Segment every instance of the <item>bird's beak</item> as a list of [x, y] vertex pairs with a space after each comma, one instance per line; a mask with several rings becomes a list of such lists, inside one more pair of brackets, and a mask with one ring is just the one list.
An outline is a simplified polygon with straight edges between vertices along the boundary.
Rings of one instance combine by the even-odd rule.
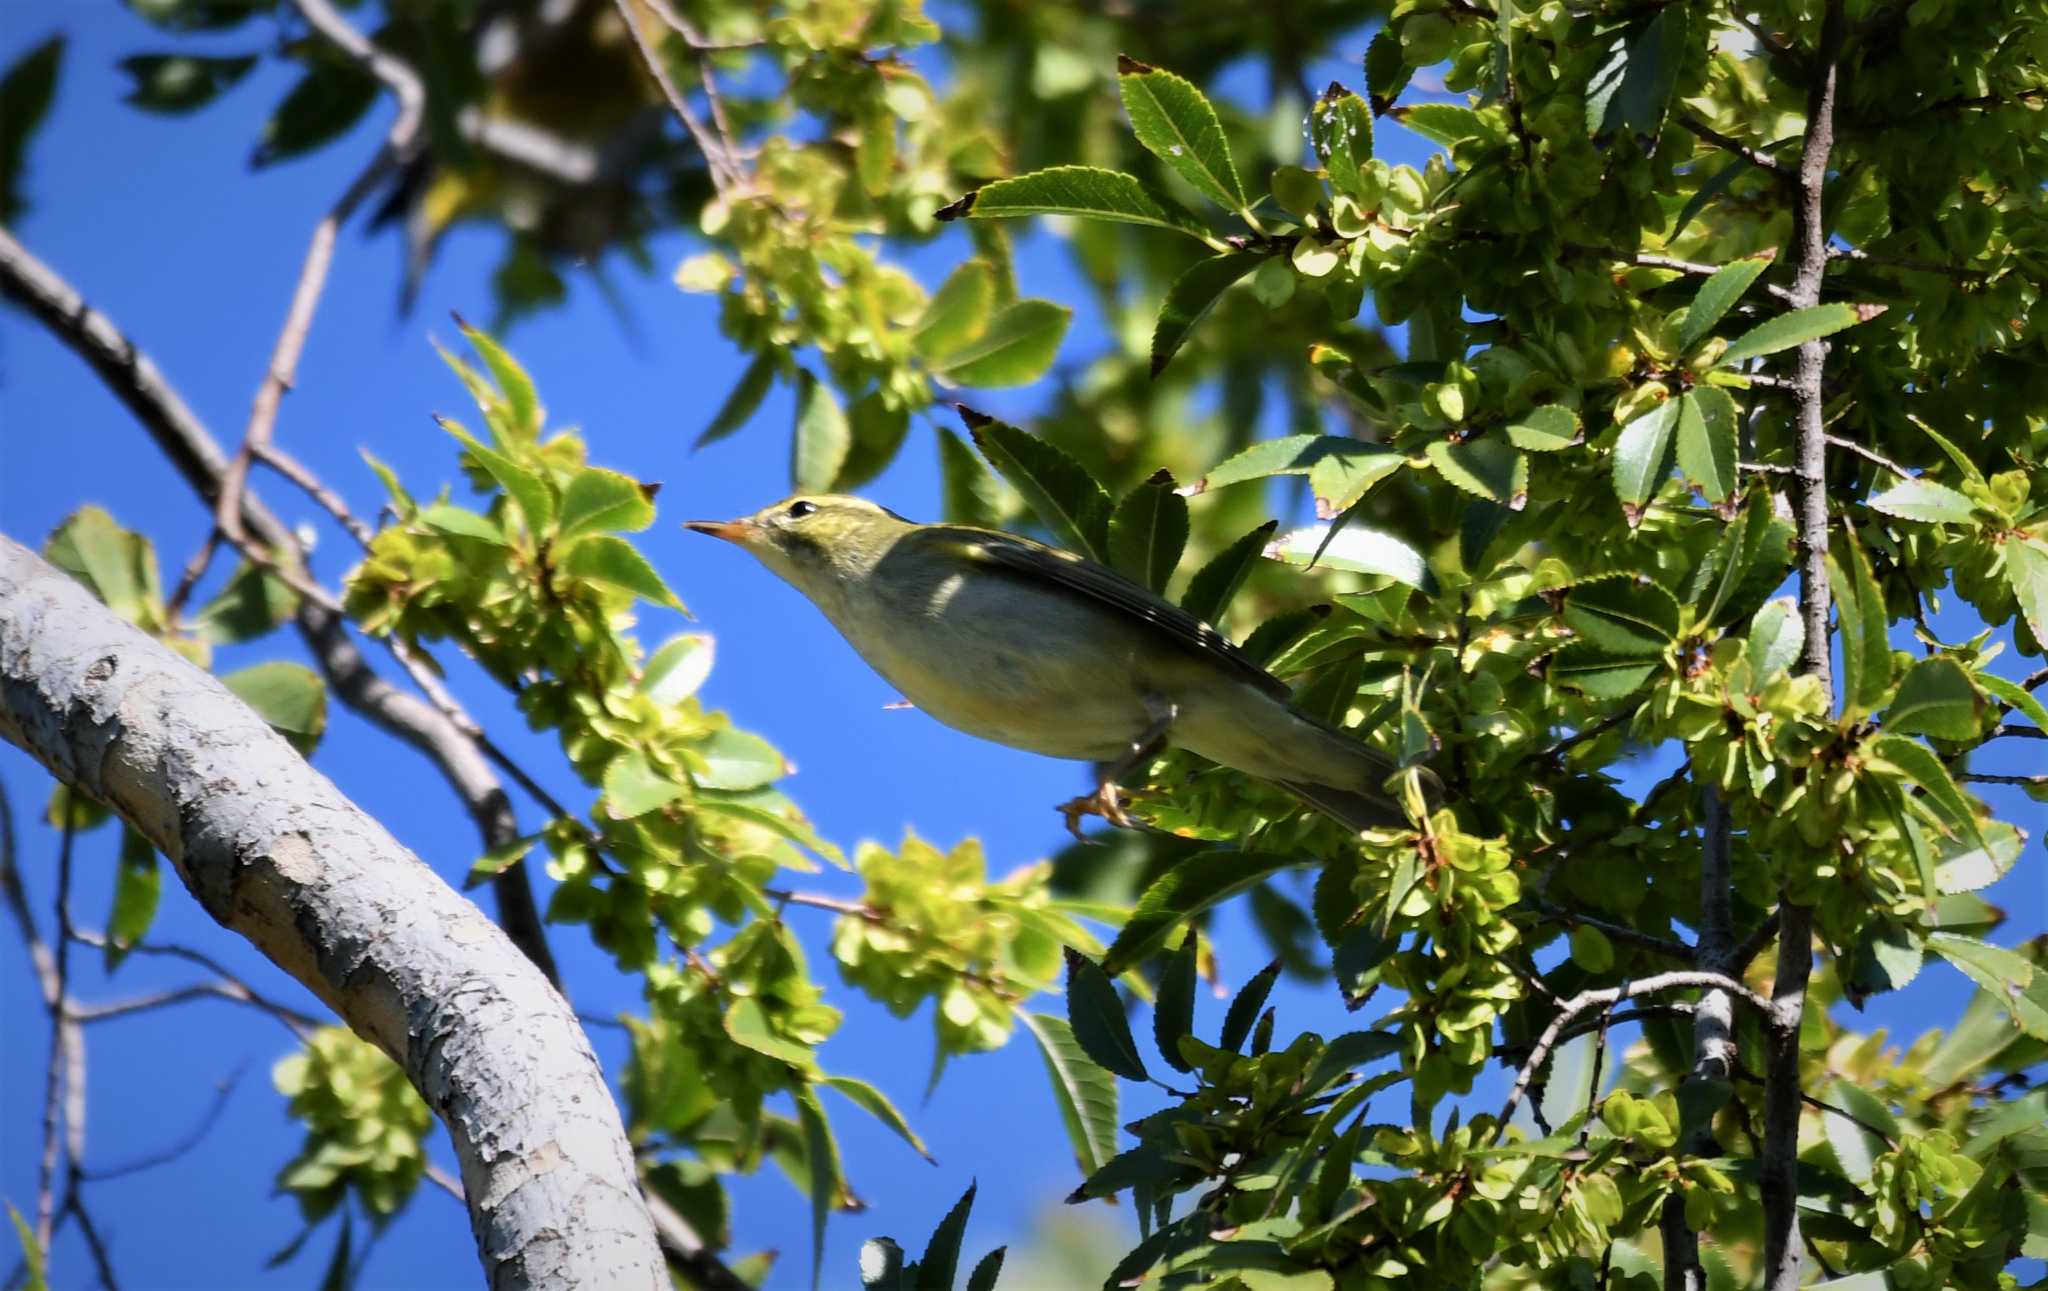
[[751, 521], [743, 519], [731, 521], [684, 521], [684, 528], [743, 545], [753, 533], [754, 527]]

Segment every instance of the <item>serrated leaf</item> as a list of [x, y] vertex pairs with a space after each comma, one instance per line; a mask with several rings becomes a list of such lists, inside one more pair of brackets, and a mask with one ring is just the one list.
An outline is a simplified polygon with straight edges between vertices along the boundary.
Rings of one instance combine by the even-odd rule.
[[1703, 283], [1691, 302], [1680, 330], [1680, 350], [1689, 351], [1712, 334], [1714, 328], [1772, 262], [1769, 257], [1758, 256], [1735, 261], [1719, 269]]
[[1918, 660], [1907, 670], [1882, 718], [1883, 729], [1896, 734], [1923, 734], [1956, 741], [1972, 739], [1977, 733], [1982, 701], [1966, 670], [1952, 658], [1937, 656]]
[[1509, 420], [1505, 428], [1510, 444], [1527, 451], [1552, 452], [1568, 448], [1579, 442], [1581, 429], [1578, 415], [1568, 408], [1555, 404], [1536, 407]]
[[2038, 729], [2048, 730], [2048, 707], [2023, 687], [2004, 678], [1985, 672], [1978, 672], [1974, 678], [1980, 688], [2032, 720]]
[[827, 1075], [816, 1083], [840, 1093], [901, 1137], [921, 1156], [937, 1164], [924, 1143], [893, 1103], [881, 1090], [866, 1082], [852, 1077]]
[[1268, 545], [1268, 556], [1296, 566], [1320, 565], [1347, 571], [1385, 576], [1429, 594], [1435, 591], [1436, 580], [1423, 555], [1404, 540], [1385, 532], [1356, 524], [1348, 524], [1332, 536], [1331, 525], [1308, 526], [1281, 536]]
[[1412, 73], [1405, 60], [1397, 33], [1392, 25], [1383, 25], [1369, 43], [1364, 62], [1368, 90], [1374, 109], [1383, 113], [1389, 109], [1410, 80]]
[[1006, 489], [958, 435], [942, 426], [937, 429], [944, 517], [949, 522], [987, 528], [999, 527], [1005, 513]]
[[2048, 647], [2048, 540], [2028, 535], [2023, 538], [2009, 538], [2002, 547], [2006, 577], [2036, 642]]
[[1163, 592], [1179, 561], [1190, 532], [1188, 502], [1176, 491], [1172, 475], [1163, 469], [1132, 490], [1117, 505], [1110, 521], [1108, 545], [1111, 565], [1129, 577], [1155, 591]]
[[[1179, 1052], [1179, 1041], [1192, 1033], [1199, 941], [1197, 930], [1191, 927], [1161, 974], [1154, 1006], [1153, 1030], [1156, 1047], [1168, 1065], [1182, 1072], [1191, 1071], [1191, 1066]], [[1114, 962], [1115, 949], [1113, 945], [1106, 960]]]
[[1219, 623], [1230, 602], [1253, 568], [1262, 557], [1277, 526], [1277, 521], [1268, 521], [1232, 543], [1200, 569], [1191, 579], [1181, 599], [1182, 608], [1205, 622]]
[[1318, 456], [1308, 471], [1311, 491], [1315, 499], [1317, 515], [1321, 518], [1332, 518], [1355, 506], [1374, 485], [1408, 464], [1409, 458], [1384, 446], [1340, 439]]
[[1806, 342], [1827, 336], [1856, 324], [1861, 319], [1857, 307], [1848, 303], [1836, 302], [1790, 311], [1761, 323], [1735, 340], [1716, 365], [1722, 368], [1731, 368], [1745, 361], [1785, 350]]
[[1595, 74], [1586, 94], [1586, 118], [1588, 133], [1597, 137], [1625, 130], [1651, 137], [1660, 132], [1684, 61], [1687, 42], [1686, 12], [1667, 5], [1632, 33], [1617, 37], [1611, 57]]
[[1020, 1009], [1015, 1014], [1038, 1043], [1052, 1084], [1054, 1097], [1083, 1175], [1092, 1175], [1116, 1155], [1118, 1122], [1116, 1077], [1088, 1059], [1065, 1020], [1052, 1015], [1033, 1013]]
[[938, 1225], [916, 1267], [915, 1291], [952, 1291], [966, 1224], [976, 1192], [976, 1185], [971, 1184]]
[[1267, 254], [1256, 252], [1233, 252], [1198, 261], [1179, 276], [1168, 290], [1155, 326], [1151, 347], [1150, 371], [1155, 378], [1161, 373], [1200, 321], [1229, 287], [1270, 258]]
[[1479, 113], [1468, 107], [1454, 104], [1429, 103], [1391, 110], [1388, 114], [1423, 138], [1445, 147], [1451, 147], [1465, 139], [1486, 133], [1486, 128]]
[[1120, 975], [1152, 954], [1169, 939], [1174, 930], [1209, 908], [1252, 887], [1272, 873], [1300, 864], [1300, 858], [1288, 855], [1259, 854], [1229, 849], [1197, 852], [1174, 864], [1147, 887], [1103, 957], [1103, 972]]
[[1255, 974], [1237, 994], [1228, 1009], [1219, 1042], [1219, 1047], [1229, 1052], [1238, 1052], [1251, 1031], [1277, 979], [1282, 963], [1276, 959]]
[[2048, 1004], [2044, 1004], [2035, 965], [2017, 952], [1949, 932], [1935, 932], [1928, 937], [1928, 946], [1967, 975], [2002, 1007], [2023, 1032], [2037, 1040], [2048, 1039]]
[[1142, 1081], [1149, 1078], [1132, 1035], [1122, 1001], [1104, 968], [1068, 947], [1066, 952], [1068, 1020], [1075, 1038], [1089, 1058], [1104, 1069], [1131, 1080]]
[[1516, 511], [1526, 504], [1529, 468], [1527, 457], [1508, 444], [1489, 438], [1479, 438], [1460, 443], [1438, 440], [1427, 445], [1426, 455], [1441, 477], [1464, 491]]
[[679, 705], [696, 693], [708, 676], [716, 656], [715, 639], [708, 634], [692, 633], [673, 636], [656, 650], [642, 670], [637, 688], [653, 702], [664, 707]]
[[692, 777], [700, 787], [735, 792], [758, 788], [780, 777], [785, 772], [781, 754], [761, 736], [726, 726], [714, 732], [691, 749], [702, 760], [705, 766]]
[[1680, 617], [1678, 602], [1661, 586], [1644, 574], [1630, 577], [1597, 579], [1576, 585], [1566, 595], [1562, 616], [1580, 640], [1605, 654], [1619, 658], [1659, 658], [1677, 637]]
[[183, 54], [146, 54], [126, 57], [117, 64], [133, 82], [124, 101], [135, 107], [157, 114], [184, 114], [203, 107], [242, 79], [258, 62], [255, 55], [215, 57]]
[[2002, 821], [1992, 820], [1982, 825], [1982, 843], [1952, 838], [1936, 838], [1935, 891], [1944, 896], [1978, 891], [1996, 882], [2009, 871], [2020, 855], [2026, 836], [2015, 827]]
[[1673, 438], [1679, 412], [1679, 400], [1667, 399], [1635, 417], [1622, 428], [1613, 450], [1612, 475], [1616, 494], [1626, 507], [1641, 508], [1669, 475], [1671, 463]]
[[1974, 807], [1952, 778], [1948, 770], [1930, 749], [1914, 740], [1898, 735], [1882, 735], [1872, 743], [1872, 751], [1925, 791], [1939, 809], [1938, 817], [1945, 831], [1953, 834], [1959, 829], [1963, 838], [1975, 847], [1985, 845]]
[[1312, 108], [1310, 114], [1311, 145], [1335, 192], [1355, 197], [1370, 196], [1364, 179], [1367, 163], [1372, 159], [1374, 145], [1372, 112], [1361, 97], [1332, 81]]
[[1732, 398], [1720, 387], [1701, 385], [1682, 396], [1676, 435], [1676, 456], [1681, 473], [1712, 503], [1721, 503], [1739, 491], [1737, 456], [1739, 414]]
[[765, 352], [755, 358], [732, 389], [714, 417], [692, 444], [692, 452], [725, 438], [742, 428], [756, 412], [770, 389], [777, 369], [773, 354]]
[[1178, 75], [1119, 56], [1119, 90], [1137, 140], [1206, 197], [1229, 210], [1242, 211], [1248, 205], [1220, 120], [1210, 102], [1195, 85]]
[[798, 492], [822, 492], [830, 489], [839, 475], [851, 449], [852, 433], [843, 406], [832, 387], [805, 370], [799, 372], [796, 417], [792, 444], [791, 479]]
[[321, 676], [301, 664], [271, 660], [223, 676], [220, 680], [303, 755], [310, 756], [325, 728], [327, 712], [326, 686]]
[[855, 401], [847, 413], [850, 438], [849, 450], [831, 487], [835, 491], [849, 491], [869, 482], [890, 464], [907, 435], [909, 424], [909, 411], [899, 406], [892, 406], [884, 390], [878, 387]]
[[1889, 614], [1865, 553], [1852, 532], [1847, 532], [1831, 548], [1827, 560], [1832, 595], [1836, 607], [1843, 662], [1840, 691], [1845, 716], [1856, 716], [1870, 711], [1883, 701], [1891, 686], [1893, 663], [1888, 638]]
[[1072, 316], [1072, 310], [1045, 300], [1019, 300], [999, 311], [980, 335], [958, 350], [933, 362], [940, 376], [954, 385], [982, 388], [1000, 388], [1027, 384], [1039, 378], [1050, 368]]
[[1753, 689], [1760, 690], [1797, 661], [1804, 645], [1804, 629], [1798, 608], [1790, 597], [1767, 601], [1752, 617], [1747, 634], [1745, 657], [1750, 669]]
[[[460, 426], [446, 419], [437, 419], [440, 425], [461, 443], [469, 456], [492, 478], [515, 504], [532, 533], [545, 536], [556, 515], [555, 499], [549, 487], [538, 474], [525, 468], [505, 455], [485, 445]], [[652, 508], [648, 505], [647, 510], [651, 520]]]
[[571, 547], [559, 567], [570, 576], [617, 587], [652, 603], [680, 610], [683, 606], [644, 557], [626, 540], [610, 534], [597, 534], [584, 537]]
[[1062, 215], [1171, 229], [1207, 241], [1208, 233], [1196, 217], [1134, 176], [1099, 168], [1073, 165], [1054, 167], [992, 182], [939, 212], [940, 220], [970, 216], [979, 220], [1040, 215]]
[[1620, 699], [1640, 689], [1659, 668], [1658, 663], [1616, 658], [1585, 643], [1573, 643], [1552, 656], [1546, 675], [1555, 683], [1598, 700]]
[[1107, 491], [1076, 461], [1047, 441], [961, 405], [959, 410], [976, 443], [992, 466], [1017, 489], [1034, 513], [1070, 548], [1100, 562], [1106, 560], [1107, 524], [1112, 509]]
[[955, 352], [976, 339], [986, 330], [995, 305], [996, 285], [994, 268], [986, 260], [970, 259], [959, 265], [932, 296], [911, 331], [912, 347], [927, 360]]
[[1868, 499], [1866, 505], [1884, 514], [1899, 518], [1924, 522], [1971, 523], [1974, 519], [1974, 506], [1968, 497], [1944, 485], [1925, 479], [1912, 478]]
[[997, 1247], [984, 1255], [971, 1272], [963, 1291], [995, 1291], [1004, 1262], [1006, 1247]]

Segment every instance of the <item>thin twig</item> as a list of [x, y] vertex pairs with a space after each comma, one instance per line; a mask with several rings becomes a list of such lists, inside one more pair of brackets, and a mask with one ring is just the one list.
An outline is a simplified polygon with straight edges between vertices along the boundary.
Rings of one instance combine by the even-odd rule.
[[1649, 934], [1623, 924], [1560, 906], [1538, 897], [1529, 903], [1540, 913], [1546, 917], [1570, 926], [1584, 925], [1599, 930], [1610, 939], [1630, 944], [1687, 964], [1694, 962], [1693, 950], [1678, 942]]
[[2048, 774], [2016, 775], [1985, 773], [1966, 773], [1958, 777], [1964, 781], [1982, 783], [2021, 786], [2031, 786], [2048, 785]]
[[218, 1122], [232, 1093], [247, 1069], [247, 1063], [240, 1065], [225, 1079], [217, 1083], [213, 1102], [191, 1130], [167, 1147], [114, 1166], [90, 1170], [81, 1163], [74, 1164], [75, 1178], [80, 1181], [101, 1182], [130, 1176], [174, 1162], [194, 1150], [207, 1136]]
[[1737, 944], [1731, 953], [1727, 965], [1728, 971], [1739, 974], [1768, 946], [1776, 939], [1779, 929], [1779, 914], [1775, 908], [1741, 943]]
[[1873, 253], [1850, 247], [1830, 247], [1828, 254], [1831, 259], [1945, 276], [1967, 281], [1979, 281], [1989, 276], [1985, 271], [1937, 262]]
[[81, 1235], [85, 1241], [104, 1291], [119, 1291], [108, 1247], [85, 1203], [75, 1161], [72, 1174], [61, 1213], [77, 1217]]
[[1842, 437], [1830, 434], [1824, 436], [1825, 442], [1829, 445], [1849, 452], [1883, 468], [1901, 479], [1910, 480], [1917, 477], [1911, 471], [1892, 460], [1860, 444]]
[[722, 192], [738, 184], [743, 177], [733, 159], [726, 155], [719, 142], [696, 114], [678, 88], [663, 63], [659, 52], [643, 31], [627, 0], [614, 0], [614, 4], [647, 70], [657, 83], [664, 97], [683, 124], [704, 157], [715, 188]]
[[217, 526], [210, 526], [207, 535], [201, 546], [187, 563], [173, 592], [165, 606], [165, 619], [174, 625], [181, 620], [184, 608], [209, 567], [220, 545], [222, 534]]
[[1740, 156], [1751, 164], [1783, 181], [1790, 181], [1792, 173], [1768, 153], [1733, 138], [1711, 127], [1690, 112], [1681, 112], [1677, 118], [1680, 124], [1700, 139]]
[[2010, 724], [2001, 722], [1988, 734], [1987, 739], [2007, 738], [2048, 739], [2048, 732], [2036, 727]]
[[274, 443], [266, 442], [253, 449], [255, 458], [298, 487], [327, 512], [367, 552], [375, 536], [371, 527], [356, 516], [341, 497], [300, 461]]
[[60, 1127], [63, 1117], [67, 1050], [75, 1040], [64, 1009], [68, 991], [69, 946], [72, 939], [69, 906], [77, 804], [66, 789], [57, 863], [57, 885], [54, 904], [58, 930], [54, 939], [53, 966], [54, 999], [49, 1003], [50, 1025], [50, 1048], [47, 1062], [42, 1123], [43, 1142], [39, 1165], [35, 1231], [38, 1250], [49, 1251], [56, 1213], [56, 1173], [60, 1152]]
[[218, 999], [247, 1005], [274, 1017], [301, 1041], [321, 1025], [320, 1020], [259, 995], [240, 982], [231, 980], [190, 984], [127, 999], [95, 1004], [72, 1003], [67, 1006], [67, 1016], [77, 1023], [94, 1023], [117, 1019], [197, 1000]]

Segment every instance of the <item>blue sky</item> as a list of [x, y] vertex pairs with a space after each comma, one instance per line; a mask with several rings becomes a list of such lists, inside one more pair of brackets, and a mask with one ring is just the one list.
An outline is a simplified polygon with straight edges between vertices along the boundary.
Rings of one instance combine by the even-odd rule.
[[[582, 426], [596, 461], [663, 484], [660, 522], [642, 545], [719, 646], [706, 698], [776, 743], [800, 769], [787, 787], [833, 841], [897, 841], [908, 825], [941, 846], [978, 834], [997, 875], [1056, 851], [1064, 837], [1053, 805], [1084, 788], [1085, 769], [977, 742], [885, 704], [896, 698], [795, 594], [736, 551], [680, 530], [677, 520], [746, 512], [786, 492], [788, 401], [778, 393], [743, 434], [694, 456], [687, 449], [743, 366], [716, 330], [714, 301], [675, 292], [664, 273], [691, 248], [675, 235], [655, 244], [656, 276], [611, 265], [635, 324], [628, 334], [587, 277], [572, 280], [570, 301], [509, 335], [559, 425]], [[208, 111], [176, 121], [129, 110], [115, 60], [172, 43], [115, 5], [62, 7], [70, 43], [55, 109], [34, 143], [26, 187], [34, 207], [15, 232], [148, 351], [220, 439], [238, 438], [312, 226], [373, 148], [375, 123], [314, 157], [251, 176], [245, 166], [257, 124], [292, 76], [269, 61]], [[260, 1267], [299, 1227], [294, 1203], [272, 1195], [271, 1177], [298, 1142], [268, 1073], [291, 1044], [275, 1023], [229, 1004], [206, 1001], [92, 1028], [88, 1162], [112, 1168], [178, 1141], [203, 1120], [222, 1080], [240, 1073], [208, 1135], [172, 1165], [89, 1187], [126, 1287], [298, 1287], [317, 1277], [322, 1245], [279, 1271]], [[822, 1056], [827, 1069], [876, 1081], [907, 1110], [941, 1161], [934, 1169], [865, 1117], [834, 1107], [850, 1177], [871, 1211], [831, 1222], [826, 1285], [848, 1285], [859, 1240], [886, 1232], [915, 1250], [971, 1178], [981, 1186], [968, 1252], [1019, 1240], [1078, 1180], [1031, 1044], [956, 1062], [928, 1105], [918, 1105], [932, 1050], [928, 1017], [899, 1021], [839, 985], [825, 946], [829, 915], [796, 910], [816, 974], [848, 1019]], [[467, 231], [451, 236], [410, 317], [396, 316], [397, 243], [348, 232], [279, 430], [279, 441], [369, 514], [382, 494], [357, 452], [367, 445], [421, 493], [454, 476], [451, 446], [429, 414], [466, 415], [465, 397], [427, 342], [452, 339], [448, 310], [488, 318], [497, 236]], [[33, 545], [75, 507], [92, 501], [156, 540], [168, 583], [203, 537], [208, 520], [154, 447], [81, 363], [20, 314], [0, 312], [0, 530]], [[316, 764], [444, 876], [458, 882], [479, 850], [473, 828], [431, 767], [337, 708]], [[10, 927], [0, 982], [0, 1196], [31, 1209], [47, 1027]], [[367, 1266], [366, 1286], [468, 1286], [477, 1268], [461, 1207], [429, 1187], [383, 1239]], [[808, 1266], [808, 1205], [774, 1171], [732, 1183], [738, 1252], [780, 1248], [776, 1286], [803, 1286]], [[318, 1013], [307, 993], [205, 917], [173, 884], [152, 937], [208, 949], [258, 987]], [[16, 815], [31, 895], [47, 917], [56, 835], [35, 824], [49, 781], [13, 748], [0, 746], [0, 775]], [[455, 688], [474, 713], [566, 802], [590, 797], [489, 683], [455, 669]], [[572, 928], [554, 941], [578, 1009], [599, 1015], [636, 1006], [638, 993]], [[912, 517], [933, 513], [937, 489], [929, 431], [915, 427], [899, 462], [867, 492]], [[77, 993], [90, 1001], [124, 997], [195, 979], [188, 967], [135, 958], [107, 983], [93, 954], [76, 954]], [[98, 926], [110, 891], [115, 833], [81, 838], [74, 869], [77, 919]], [[322, 532], [317, 572], [336, 582], [354, 553], [297, 492], [259, 471], [256, 481], [275, 510]], [[1958, 978], [1937, 965], [1905, 996], [1872, 1009], [1892, 1021], [1952, 1017], [1967, 994]], [[1024, 240], [1022, 271], [1038, 294], [1083, 306], [1087, 297], [1056, 246], [1042, 235]], [[1330, 1031], [1347, 1026], [1334, 998], [1282, 985], [1281, 1025]], [[0, 23], [0, 63], [8, 63], [54, 28], [53, 10], [11, 5]], [[1265, 961], [1243, 918], [1223, 918], [1217, 948], [1233, 985]], [[2016, 912], [2046, 909], [2037, 840], [2020, 870], [1990, 895]], [[56, 1286], [85, 1285], [90, 1266], [75, 1235], [55, 1249]], [[220, 657], [223, 669], [298, 650], [285, 635]], [[2044, 809], [2010, 792], [1993, 800], [2039, 840]], [[650, 645], [687, 625], [676, 615], [649, 610], [640, 630]], [[1103, 338], [1084, 314], [1064, 352], [1075, 363]], [[932, 279], [963, 252], [944, 244], [915, 261]], [[1030, 391], [983, 400], [995, 411], [1028, 416]], [[616, 1031], [592, 1033], [612, 1070], [623, 1052]], [[844, 876], [822, 875], [810, 887], [851, 894]], [[1222, 1005], [1205, 1001], [1201, 1026], [1218, 1026]]]

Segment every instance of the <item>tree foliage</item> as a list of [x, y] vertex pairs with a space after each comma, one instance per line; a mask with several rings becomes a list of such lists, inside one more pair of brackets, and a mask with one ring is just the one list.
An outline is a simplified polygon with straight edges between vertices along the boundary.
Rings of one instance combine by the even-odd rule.
[[[704, 408], [700, 446], [748, 433], [774, 384], [793, 386], [792, 484], [845, 490], [875, 477], [928, 421], [951, 519], [1036, 527], [1225, 625], [1313, 711], [1410, 767], [1410, 828], [1353, 835], [1280, 793], [1173, 751], [1128, 786], [1147, 832], [991, 881], [977, 843], [858, 845], [852, 901], [793, 890], [790, 875], [850, 864], [781, 790], [781, 755], [696, 696], [714, 654], [703, 635], [643, 646], [633, 607], [681, 603], [632, 540], [657, 514], [652, 487], [601, 466], [603, 437], [548, 429], [534, 376], [483, 330], [449, 364], [477, 403], [481, 432], [450, 422], [450, 485], [386, 479], [385, 518], [346, 584], [350, 620], [421, 653], [452, 643], [556, 737], [589, 794], [478, 861], [474, 878], [545, 862], [552, 924], [580, 927], [646, 986], [622, 1090], [650, 1189], [720, 1245], [730, 1230], [721, 1178], [775, 1161], [825, 1222], [853, 1201], [827, 1108], [871, 1114], [923, 1151], [912, 1122], [871, 1085], [816, 1059], [840, 1019], [784, 917], [792, 905], [827, 908], [839, 980], [902, 1017], [931, 1006], [941, 1061], [1010, 1043], [1019, 1023], [1040, 1048], [1080, 1169], [1071, 1201], [1128, 1196], [1138, 1232], [1109, 1284], [1325, 1288], [1440, 1285], [2014, 1285], [2013, 1260], [2048, 1256], [2048, 1141], [2030, 1075], [2048, 1055], [2048, 966], [2036, 909], [2015, 930], [1980, 892], [2040, 852], [2012, 817], [2045, 780], [1977, 770], [1993, 741], [2041, 739], [2048, 611], [2048, 351], [2032, 315], [2048, 272], [2048, 6], [2033, 0], [1320, 4], [1175, 21], [1064, 6], [695, 3], [674, 16], [631, 0], [524, 25], [497, 66], [467, 6], [390, 6], [373, 38], [425, 80], [425, 126], [384, 179], [422, 265], [453, 222], [503, 223], [502, 320], [548, 303], [566, 262], [682, 223], [699, 236], [675, 284], [716, 298], [723, 332], [752, 359], [737, 388]], [[281, 1181], [316, 1216], [348, 1188], [381, 1216], [416, 1182], [423, 1116], [390, 1091], [328, 1115], [353, 1060], [327, 1035], [280, 1075], [310, 1138]], [[87, 509], [49, 550], [126, 618], [191, 650], [263, 634], [293, 612], [293, 585], [252, 562], [199, 612], [167, 608], [147, 541]], [[314, 29], [287, 51], [308, 70], [260, 130], [265, 165], [343, 137], [381, 79]], [[1277, 953], [1213, 1026], [1194, 1017], [1204, 921], [1243, 897]], [[1980, 988], [1962, 1017], [1896, 1045], [1845, 1013], [1934, 967]], [[140, 109], [195, 111], [248, 69], [239, 58], [166, 52], [128, 60]], [[310, 752], [325, 712], [317, 676], [249, 670], [238, 689]], [[1093, 301], [1020, 295], [1011, 242], [1032, 226], [1063, 238]], [[1335, 1037], [1292, 1031], [1266, 1000], [1283, 965], [1340, 993], [1359, 1025]], [[950, 1285], [971, 1192], [914, 1266], [889, 1242], [863, 1253], [868, 1286]], [[136, 0], [166, 31], [245, 31], [267, 1]], [[531, 126], [608, 166], [578, 183], [506, 152], [507, 125]], [[147, 930], [156, 870], [123, 861], [109, 956]], [[1028, 429], [947, 403], [1038, 382], [1047, 397]], [[1596, 1054], [1583, 1103], [1558, 1109], [1544, 1085], [1568, 1045]], [[1209, 92], [1249, 52], [1273, 73], [1267, 102]], [[1302, 67], [1356, 40], [1364, 60], [1310, 99]], [[1119, 1128], [1117, 1078], [1164, 1088], [1166, 1108]], [[1077, 306], [1106, 319], [1110, 345], [1085, 357], [1062, 350]], [[643, 41], [691, 116], [680, 130], [640, 59]], [[954, 256], [928, 288], [903, 263], [924, 242]], [[1499, 1111], [1470, 1097], [1489, 1067], [1511, 1077]], [[56, 53], [8, 78], [30, 99]], [[1132, 1001], [1150, 1001], [1153, 1045], [1139, 1044]], [[1978, 786], [2017, 787], [1994, 813]]]

